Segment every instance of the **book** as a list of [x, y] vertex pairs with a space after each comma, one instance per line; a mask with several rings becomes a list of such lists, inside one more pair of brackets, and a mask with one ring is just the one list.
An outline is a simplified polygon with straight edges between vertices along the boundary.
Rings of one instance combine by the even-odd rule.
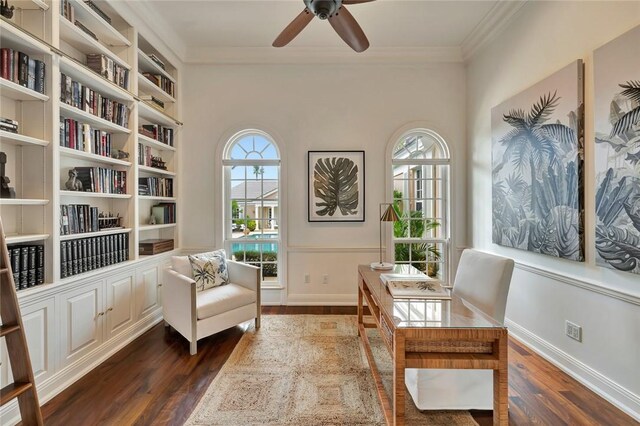
[[391, 295], [395, 298], [417, 298], [447, 300], [452, 298], [449, 290], [443, 287], [443, 282], [423, 274], [381, 274], [380, 279], [387, 287]]

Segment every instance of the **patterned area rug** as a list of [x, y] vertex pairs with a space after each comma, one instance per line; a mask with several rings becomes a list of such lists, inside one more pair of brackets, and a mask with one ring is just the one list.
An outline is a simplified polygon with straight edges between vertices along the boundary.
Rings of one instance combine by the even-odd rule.
[[[229, 359], [214, 379], [188, 420], [186, 425], [222, 425], [226, 426], [299, 425], [307, 426], [326, 425], [386, 425], [364, 351], [357, 333], [357, 321], [355, 316], [285, 315], [262, 316], [262, 327], [257, 332], [252, 327], [244, 334]], [[407, 392], [406, 420], [408, 425], [478, 425], [467, 411], [437, 411], [419, 412]], [[368, 333], [372, 342], [375, 357], [388, 393], [392, 385], [391, 359], [377, 331], [370, 329]]]

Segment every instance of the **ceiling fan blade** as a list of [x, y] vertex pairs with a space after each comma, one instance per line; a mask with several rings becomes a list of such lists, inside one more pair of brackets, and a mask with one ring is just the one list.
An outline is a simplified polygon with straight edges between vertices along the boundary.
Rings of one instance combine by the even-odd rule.
[[376, 1], [374, 0], [343, 0], [342, 3], [344, 5], [348, 5], [364, 3], [369, 2]]
[[328, 19], [333, 28], [338, 34], [351, 48], [357, 52], [364, 52], [369, 46], [369, 41], [361, 28], [355, 19], [343, 5], [337, 13]]
[[275, 40], [272, 45], [274, 47], [282, 47], [286, 45], [294, 39], [309, 23], [313, 18], [314, 14], [310, 12], [306, 7], [280, 34]]

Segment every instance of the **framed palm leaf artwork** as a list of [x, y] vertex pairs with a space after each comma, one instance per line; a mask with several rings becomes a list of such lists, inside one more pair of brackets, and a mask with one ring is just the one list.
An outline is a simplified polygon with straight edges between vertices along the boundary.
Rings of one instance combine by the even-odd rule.
[[497, 244], [576, 261], [584, 261], [584, 179], [583, 175], [584, 145], [583, 62], [578, 60], [492, 109], [492, 241]]
[[596, 198], [595, 202], [596, 224], [595, 236], [596, 264], [602, 266], [631, 273], [640, 274], [640, 25], [594, 51], [594, 83]]
[[362, 222], [366, 219], [364, 205], [365, 199], [365, 151], [308, 151], [308, 222]]

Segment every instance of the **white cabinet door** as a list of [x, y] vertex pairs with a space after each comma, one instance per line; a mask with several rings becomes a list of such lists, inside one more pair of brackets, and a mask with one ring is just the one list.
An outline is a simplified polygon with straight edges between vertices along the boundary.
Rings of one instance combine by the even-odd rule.
[[61, 295], [61, 306], [60, 313], [63, 330], [61, 332], [61, 361], [64, 366], [99, 346], [103, 340], [102, 330], [104, 313], [103, 287], [104, 281], [88, 282], [76, 289]]
[[132, 271], [127, 274], [123, 274], [107, 279], [106, 284], [106, 306], [105, 310], [106, 326], [106, 333], [105, 337], [107, 340], [129, 327], [134, 321], [134, 275]]
[[53, 297], [36, 303], [21, 306], [22, 319], [28, 344], [28, 348], [36, 383], [40, 383], [48, 377], [53, 374], [55, 366], [55, 319], [55, 298]]
[[159, 280], [158, 289], [158, 302], [159, 306], [162, 306], [163, 302], [162, 297], [162, 288], [163, 282], [164, 270], [170, 268], [172, 264], [171, 260], [167, 260], [159, 265], [158, 276], [158, 282]]
[[158, 265], [146, 266], [137, 270], [137, 278], [135, 299], [136, 303], [136, 311], [139, 319], [153, 312], [159, 305], [159, 295], [158, 286], [159, 282], [158, 277]]

